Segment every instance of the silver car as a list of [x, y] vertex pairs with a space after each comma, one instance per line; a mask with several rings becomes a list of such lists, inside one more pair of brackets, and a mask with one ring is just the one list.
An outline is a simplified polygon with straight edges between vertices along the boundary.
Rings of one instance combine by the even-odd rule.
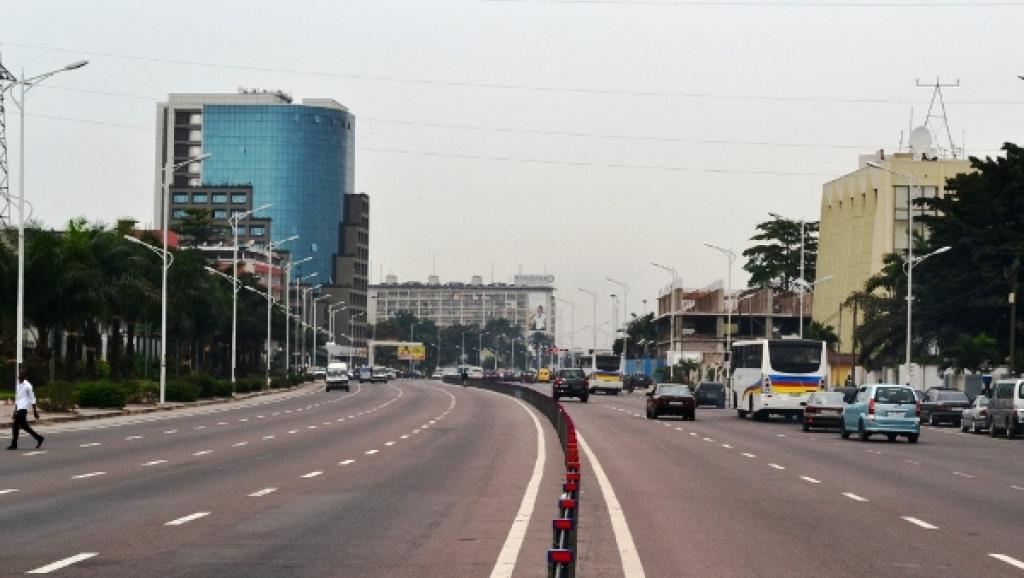
[[962, 432], [972, 431], [974, 433], [978, 433], [989, 427], [988, 420], [989, 419], [988, 412], [989, 398], [979, 395], [974, 399], [969, 408], [962, 410], [960, 428]]

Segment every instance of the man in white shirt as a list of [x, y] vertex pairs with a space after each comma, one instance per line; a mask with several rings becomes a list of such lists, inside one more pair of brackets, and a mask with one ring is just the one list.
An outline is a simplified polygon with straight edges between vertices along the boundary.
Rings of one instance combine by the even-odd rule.
[[15, 411], [13, 416], [12, 437], [11, 445], [6, 448], [10, 450], [16, 450], [20, 430], [22, 429], [34, 437], [37, 443], [36, 448], [40, 448], [44, 441], [44, 437], [36, 433], [29, 425], [27, 421], [27, 413], [30, 406], [33, 411], [35, 418], [39, 420], [39, 415], [32, 385], [27, 379], [25, 374], [22, 370], [19, 374], [19, 380], [16, 387], [15, 400]]

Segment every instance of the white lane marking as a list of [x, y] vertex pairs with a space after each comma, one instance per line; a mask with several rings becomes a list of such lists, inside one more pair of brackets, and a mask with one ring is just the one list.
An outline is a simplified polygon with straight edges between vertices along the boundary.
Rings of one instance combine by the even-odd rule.
[[782, 433], [778, 434], [777, 433], [777, 437], [786, 437], [786, 434], [780, 434]]
[[384, 444], [386, 446], [392, 446], [397, 442], [393, 441], [389, 441]]
[[46, 454], [48, 450], [35, 450], [37, 451], [32, 451], [21, 454], [24, 456], [30, 456]]
[[372, 455], [376, 453], [378, 453], [379, 450], [375, 449], [373, 449], [365, 452], [366, 455]]
[[869, 500], [856, 494], [848, 492], [844, 492], [842, 495], [848, 498], [858, 502], [868, 502]]
[[4, 490], [0, 490], [0, 495], [4, 494], [13, 493], [19, 491], [18, 489], [2, 489]]
[[408, 434], [402, 434], [404, 435], [400, 436], [400, 439], [407, 439], [411, 436]]
[[261, 438], [264, 440], [274, 439], [277, 436], [273, 435], [266, 435]]
[[703, 440], [707, 442], [714, 442], [715, 440], [711, 438], [707, 437], [704, 437]]
[[250, 497], [261, 497], [272, 493], [278, 489], [274, 487], [268, 487], [249, 494], [247, 495]]
[[920, 462], [919, 462], [912, 460], [906, 460], [906, 462], [912, 464], [916, 465], [920, 465]]
[[47, 574], [79, 562], [80, 562], [99, 555], [95, 552], [84, 552], [29, 571], [26, 573], [31, 574]]
[[308, 426], [308, 429], [315, 429], [318, 427], [315, 425], [312, 425]]
[[962, 477], [969, 479], [972, 479], [976, 477], [973, 475], [968, 474], [956, 471], [953, 472], [953, 476], [954, 475]]
[[80, 444], [79, 448], [80, 447], [84, 448], [89, 447], [93, 447], [103, 445], [99, 442], [93, 442], [91, 443]]
[[420, 432], [420, 430], [418, 429], [416, 429], [411, 432], [412, 434], [416, 434]]
[[1024, 487], [1017, 486], [1015, 485], [1011, 485], [1010, 488], [1019, 491], [1024, 491]]
[[820, 480], [815, 479], [807, 476], [800, 476], [800, 480], [801, 479], [810, 483], [817, 484], [821, 483]]
[[732, 449], [732, 446], [729, 444], [723, 444], [725, 443], [721, 444], [722, 447], [728, 449]]
[[676, 431], [683, 431], [681, 427], [675, 427]]
[[293, 434], [299, 433], [298, 432], [298, 430], [291, 430], [286, 433]]
[[989, 556], [1022, 570], [1024, 570], [1024, 562], [1004, 554], [990, 553]]
[[785, 468], [786, 467], [773, 463], [769, 463], [768, 466], [778, 470], [784, 470]]
[[532, 411], [520, 400], [512, 398], [530, 417], [535, 427], [536, 436], [537, 454], [532, 474], [517, 513], [491, 573], [491, 578], [504, 578], [512, 576], [518, 556], [523, 544], [537, 500], [546, 461], [546, 447], [544, 441], [544, 431], [539, 421]]
[[609, 481], [601, 465], [577, 429], [577, 439], [581, 448], [589, 461], [602, 493], [606, 504], [618, 548], [624, 575], [633, 578], [644, 578], [645, 573], [621, 506]]
[[301, 476], [299, 477], [306, 479], [308, 479], [316, 477], [322, 475], [323, 471], [313, 471], [308, 473]]
[[194, 456], [200, 456], [209, 454], [213, 452], [213, 450], [202, 450], [191, 454]]
[[745, 452], [740, 455], [743, 455], [745, 457], [752, 458], [756, 458], [756, 455], [751, 453], [750, 453]]
[[141, 435], [134, 435], [132, 436], [124, 437], [125, 441], [129, 441], [138, 439], [142, 439], [144, 437]]
[[258, 414], [257, 419], [264, 419], [265, 417], [265, 415], [259, 415]]
[[168, 526], [179, 526], [203, 517], [208, 516], [211, 512], [198, 512], [167, 522], [163, 525]]
[[240, 422], [248, 422], [249, 420], [249, 418], [241, 418], [237, 420]]
[[331, 425], [331, 422], [323, 422], [322, 425]]
[[99, 476], [107, 474], [105, 472], [91, 472], [91, 473], [76, 475], [71, 477], [71, 479], [82, 479]]
[[690, 435], [696, 437], [697, 437], [698, 434], [695, 432], [689, 432]]
[[901, 518], [905, 520], [922, 528], [930, 530], [938, 529], [938, 527], [917, 518], [909, 516], [902, 516]]
[[344, 421], [345, 418], [339, 418], [335, 421], [340, 422]]
[[166, 430], [162, 433], [168, 434], [172, 434], [177, 433], [178, 430], [176, 429], [172, 429], [170, 430]]
[[239, 442], [232, 444], [232, 447], [239, 447], [247, 445], [249, 443], [246, 441], [242, 441], [244, 442]]
[[224, 426], [229, 425], [228, 422], [218, 422], [217, 425], [220, 426]]
[[346, 416], [350, 419], [352, 419], [355, 417], [352, 415]]
[[155, 460], [143, 463], [144, 464], [140, 464], [145, 467], [150, 466], [158, 465], [160, 464], [167, 463], [167, 460], [162, 459], [160, 460]]
[[355, 462], [355, 460], [351, 459], [347, 459], [349, 460], [345, 460], [338, 463], [339, 466], [343, 466], [348, 465]]
[[192, 429], [199, 430], [204, 429], [207, 427], [204, 425], [199, 425], [201, 426], [196, 426]]

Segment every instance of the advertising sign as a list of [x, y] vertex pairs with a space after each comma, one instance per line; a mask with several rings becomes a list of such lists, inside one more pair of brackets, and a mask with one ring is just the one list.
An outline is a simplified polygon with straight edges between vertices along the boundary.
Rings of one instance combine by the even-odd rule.
[[400, 345], [397, 349], [398, 359], [404, 361], [423, 361], [425, 358], [425, 346], [421, 345]]
[[547, 296], [543, 293], [534, 293], [530, 292], [528, 296], [528, 305], [529, 309], [528, 328], [531, 331], [547, 332], [547, 313], [544, 307], [547, 301]]

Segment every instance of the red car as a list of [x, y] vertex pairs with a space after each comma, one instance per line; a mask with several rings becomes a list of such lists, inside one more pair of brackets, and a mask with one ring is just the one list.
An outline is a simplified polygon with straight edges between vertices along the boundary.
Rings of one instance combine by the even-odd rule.
[[664, 383], [655, 385], [653, 389], [647, 393], [646, 408], [646, 415], [648, 419], [656, 419], [663, 415], [678, 415], [684, 419], [695, 420], [696, 401], [688, 385]]

